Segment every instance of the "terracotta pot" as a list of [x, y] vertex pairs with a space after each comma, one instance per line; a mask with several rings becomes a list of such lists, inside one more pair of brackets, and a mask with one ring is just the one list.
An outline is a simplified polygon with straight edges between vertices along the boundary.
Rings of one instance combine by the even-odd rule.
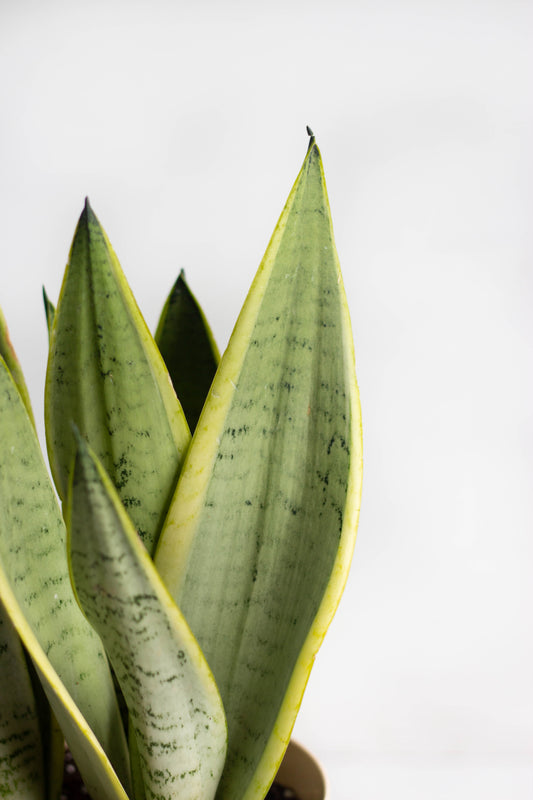
[[322, 768], [313, 756], [303, 747], [292, 739], [276, 776], [276, 781], [282, 785], [293, 790], [301, 800], [330, 800], [325, 775]]

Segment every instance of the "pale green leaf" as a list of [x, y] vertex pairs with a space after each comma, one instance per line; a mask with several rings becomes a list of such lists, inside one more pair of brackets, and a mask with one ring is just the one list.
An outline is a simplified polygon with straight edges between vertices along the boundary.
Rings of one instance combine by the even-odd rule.
[[312, 140], [305, 162], [288, 199], [220, 365], [186, 459], [155, 558], [160, 574], [186, 617], [214, 673], [228, 718], [228, 757], [218, 796], [232, 800], [263, 798], [286, 747], [314, 657], [338, 603], [346, 579], [355, 539], [361, 487], [361, 427], [351, 331], [336, 249], [319, 150]]
[[64, 748], [65, 738], [51, 709], [49, 702], [31, 658], [25, 652], [25, 661], [31, 681], [37, 709], [41, 734], [41, 741], [44, 760], [45, 784], [48, 788], [46, 797], [54, 800], [58, 797], [63, 780], [64, 764]]
[[6, 609], [26, 649], [30, 652], [36, 670], [54, 714], [60, 725], [91, 797], [95, 800], [130, 800], [112, 767], [109, 759], [65, 688], [49, 661], [22, 612], [0, 564], [0, 588]]
[[10, 338], [6, 321], [1, 309], [0, 310], [0, 355], [4, 360], [11, 374], [23, 401], [33, 426], [36, 427], [29, 395], [22, 370]]
[[153, 550], [174, 489], [184, 453], [189, 444], [190, 433], [162, 358], [139, 310], [109, 241], [87, 202], [76, 230], [52, 328], [45, 395], [46, 435], [52, 473], [61, 498], [65, 500], [69, 475], [75, 452], [75, 444], [70, 422], [74, 422], [104, 464], [149, 552]]
[[189, 289], [182, 271], [172, 289], [163, 308], [155, 336], [155, 340], [164, 359], [178, 397], [185, 413], [190, 429], [194, 431], [220, 359], [219, 352], [206, 319], [196, 299]]
[[209, 800], [214, 797], [224, 762], [226, 747], [226, 725], [219, 694], [204, 658], [185, 620], [167, 592], [103, 468], [96, 460], [80, 436], [67, 509], [68, 540], [72, 574], [78, 600], [88, 619], [102, 638], [128, 706], [130, 724], [134, 734], [147, 798], [171, 800]]
[[0, 797], [15, 800], [46, 800], [46, 790], [43, 754], [38, 712], [31, 681], [20, 640], [3, 605], [0, 600]]
[[[101, 744], [118, 774], [127, 787], [129, 780], [129, 771], [127, 747], [108, 664], [101, 642], [85, 619], [75, 600], [70, 582], [66, 549], [66, 531], [34, 431], [18, 391], [4, 362], [0, 358], [0, 595], [40, 674], [44, 673], [55, 694], [60, 695], [60, 705], [79, 708], [78, 716], [83, 715], [83, 739], [89, 726]], [[55, 714], [69, 739], [61, 717]]]

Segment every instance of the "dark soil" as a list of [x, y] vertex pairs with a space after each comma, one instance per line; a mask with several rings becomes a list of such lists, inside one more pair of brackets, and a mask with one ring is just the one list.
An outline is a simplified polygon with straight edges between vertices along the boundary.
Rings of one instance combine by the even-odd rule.
[[[89, 794], [83, 783], [81, 776], [76, 766], [70, 751], [66, 748], [65, 755], [63, 782], [61, 796], [61, 800], [90, 800]], [[274, 783], [269, 792], [265, 800], [300, 800], [293, 790]]]

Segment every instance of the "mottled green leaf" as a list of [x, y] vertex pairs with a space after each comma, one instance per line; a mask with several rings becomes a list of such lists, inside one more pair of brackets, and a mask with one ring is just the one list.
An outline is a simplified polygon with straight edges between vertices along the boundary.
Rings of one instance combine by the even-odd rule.
[[67, 511], [68, 540], [72, 574], [79, 602], [89, 620], [102, 638], [128, 706], [130, 723], [134, 733], [147, 798], [170, 800], [211, 800], [214, 796], [225, 758], [226, 730], [224, 714], [217, 689], [205, 660], [185, 620], [169, 596], [103, 468], [96, 460], [80, 436]]
[[82, 723], [67, 721], [67, 726], [82, 727], [81, 741], [86, 738], [88, 724], [101, 744], [121, 779], [128, 787], [129, 773], [127, 746], [108, 665], [101, 642], [85, 619], [75, 600], [70, 582], [66, 549], [66, 531], [34, 431], [18, 391], [4, 362], [0, 358], [0, 595], [42, 679], [43, 673], [57, 700], [52, 701], [46, 685], [47, 696], [74, 752], [72, 740], [78, 732], [70, 733], [64, 724], [65, 713], [56, 704], [75, 710]]
[[45, 395], [46, 433], [51, 468], [60, 496], [64, 501], [75, 450], [74, 437], [69, 423], [73, 421], [104, 464], [149, 552], [153, 550], [173, 492], [183, 457], [190, 440], [188, 427], [162, 358], [138, 308], [110, 243], [87, 202], [77, 227], [57, 307], [51, 338]]
[[175, 389], [184, 411], [191, 431], [195, 430], [197, 423], [220, 359], [218, 350], [211, 331], [202, 311], [186, 282], [182, 271], [171, 291], [163, 309], [155, 335], [155, 339], [168, 369]]
[[15, 800], [46, 800], [46, 790], [43, 754], [37, 706], [21, 643], [1, 600], [0, 603], [0, 797]]
[[20, 394], [32, 423], [35, 429], [35, 423], [29, 395], [21, 367], [10, 339], [6, 321], [1, 309], [0, 310], [0, 355], [4, 360], [11, 374]]
[[263, 798], [286, 747], [313, 660], [338, 603], [346, 579], [355, 539], [361, 484], [361, 424], [350, 323], [334, 241], [320, 153], [313, 139], [309, 151], [274, 233], [220, 365], [183, 469], [155, 557], [160, 574], [186, 617], [214, 673], [228, 718], [228, 758], [217, 797], [232, 800]]
[[31, 654], [35, 668], [53, 711], [64, 733], [91, 797], [97, 800], [130, 800], [112, 767], [104, 751], [62, 683], [49, 661], [22, 612], [0, 564], [0, 587], [6, 609], [25, 647]]

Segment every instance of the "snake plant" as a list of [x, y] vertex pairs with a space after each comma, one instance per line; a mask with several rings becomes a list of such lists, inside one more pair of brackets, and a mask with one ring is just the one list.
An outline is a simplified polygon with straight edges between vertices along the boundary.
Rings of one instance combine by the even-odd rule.
[[87, 200], [77, 226], [56, 308], [44, 295], [50, 341], [45, 391], [46, 444], [53, 484], [39, 447], [26, 386], [2, 316], [0, 329], [0, 796], [20, 800], [56, 800], [61, 790], [64, 739], [68, 744], [93, 800], [260, 800], [265, 797], [287, 746], [312, 664], [345, 585], [355, 539], [361, 487], [361, 426], [351, 330], [335, 245], [320, 153], [312, 134], [308, 150], [221, 360], [204, 315], [181, 275], [165, 303], [155, 337], [149, 332], [108, 239]]

